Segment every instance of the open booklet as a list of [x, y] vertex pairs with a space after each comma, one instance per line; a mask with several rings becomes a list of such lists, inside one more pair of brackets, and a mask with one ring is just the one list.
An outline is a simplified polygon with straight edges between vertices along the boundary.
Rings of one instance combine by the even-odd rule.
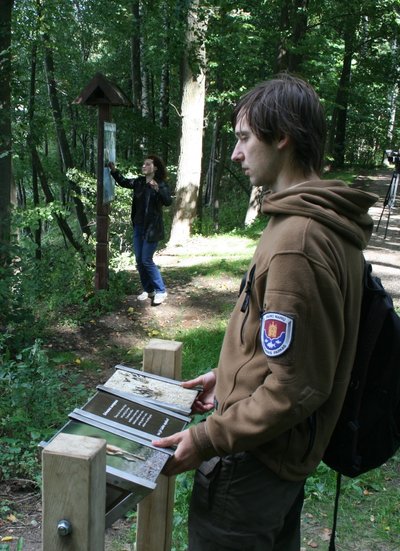
[[117, 365], [115, 368], [115, 373], [106, 381], [104, 386], [126, 393], [126, 395], [132, 395], [158, 405], [185, 415], [189, 415], [193, 404], [197, 396], [200, 389], [187, 389], [182, 387], [180, 381], [175, 380], [142, 371], [122, 365]]
[[[51, 441], [60, 433], [65, 433], [106, 439], [106, 478], [107, 482], [106, 503], [106, 526], [108, 527], [125, 513], [133, 508], [156, 487], [157, 479], [174, 450], [167, 448], [157, 448], [152, 445], [152, 441], [184, 430], [191, 418], [181, 412], [190, 412], [191, 407], [200, 389], [183, 389], [177, 381], [118, 365], [114, 374], [104, 384], [97, 387], [97, 392], [80, 408], [74, 409], [69, 415], [69, 421], [52, 437]], [[50, 442], [42, 442], [40, 447], [44, 447]]]

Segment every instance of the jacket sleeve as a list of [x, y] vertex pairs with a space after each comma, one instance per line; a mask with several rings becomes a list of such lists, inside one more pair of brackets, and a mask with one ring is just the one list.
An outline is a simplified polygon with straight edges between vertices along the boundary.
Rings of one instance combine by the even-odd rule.
[[158, 196], [163, 206], [167, 206], [171, 205], [172, 201], [172, 199], [169, 187], [165, 182], [159, 182]]
[[124, 188], [133, 190], [135, 186], [135, 183], [136, 179], [130, 179], [126, 178], [117, 170], [113, 172], [111, 172], [111, 174], [118, 185]]

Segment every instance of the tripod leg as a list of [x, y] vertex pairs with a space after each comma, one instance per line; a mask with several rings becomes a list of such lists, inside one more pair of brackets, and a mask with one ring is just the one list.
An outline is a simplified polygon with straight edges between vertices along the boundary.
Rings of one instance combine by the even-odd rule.
[[383, 207], [378, 223], [376, 227], [376, 232], [378, 232], [381, 221], [385, 207]]
[[398, 172], [397, 171], [397, 176], [395, 182], [394, 190], [393, 195], [393, 207], [395, 207], [397, 196], [398, 186], [400, 178], [400, 173]]
[[397, 192], [399, 180], [399, 172], [395, 172], [395, 177], [392, 181], [391, 188], [392, 186], [391, 193], [391, 194], [388, 201], [389, 211], [386, 227], [385, 234], [384, 238], [386, 238], [389, 224], [390, 221], [391, 209], [395, 207]]
[[384, 239], [386, 239], [389, 223], [390, 219], [391, 210], [389, 207], [389, 210], [386, 226], [385, 230]]
[[[378, 223], [376, 227], [376, 232], [378, 232], [383, 214], [385, 209], [388, 205], [390, 202], [391, 198], [393, 194], [393, 189], [397, 189], [397, 185], [395, 186], [398, 182], [399, 177], [399, 173], [395, 170], [392, 175], [391, 179], [390, 184], [386, 193], [381, 214]], [[390, 214], [390, 205], [389, 208], [389, 216], [386, 227], [385, 237], [386, 239], [387, 227], [389, 222]]]

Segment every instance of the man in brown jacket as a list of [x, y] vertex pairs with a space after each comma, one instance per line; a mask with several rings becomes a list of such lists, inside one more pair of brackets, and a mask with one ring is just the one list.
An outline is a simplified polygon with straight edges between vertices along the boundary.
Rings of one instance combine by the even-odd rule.
[[202, 383], [204, 390], [195, 406], [196, 411], [205, 413], [215, 409], [204, 421], [180, 433], [159, 441], [155, 445], [176, 446], [176, 450], [165, 471], [169, 476], [197, 467], [189, 518], [189, 551], [300, 551], [300, 521], [305, 479], [318, 465], [334, 428], [343, 402], [354, 356], [361, 300], [363, 264], [362, 250], [366, 247], [373, 227], [368, 210], [377, 198], [338, 181], [320, 180], [325, 140], [325, 119], [318, 95], [305, 81], [289, 75], [279, 75], [248, 92], [239, 102], [234, 112], [233, 121], [237, 142], [231, 158], [239, 163], [253, 186], [263, 186], [266, 191], [262, 209], [269, 219], [248, 270], [247, 279], [233, 312], [226, 332], [217, 369], [184, 384], [189, 387]]

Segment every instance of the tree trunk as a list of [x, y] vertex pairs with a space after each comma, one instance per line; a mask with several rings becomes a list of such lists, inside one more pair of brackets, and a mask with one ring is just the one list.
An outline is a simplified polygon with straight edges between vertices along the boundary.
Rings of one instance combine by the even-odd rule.
[[205, 19], [199, 18], [199, 0], [191, 0], [188, 15], [188, 28], [186, 42], [186, 51], [184, 59], [183, 78], [183, 91], [181, 111], [182, 121], [180, 152], [177, 175], [175, 212], [173, 219], [169, 244], [174, 245], [183, 243], [190, 238], [192, 224], [196, 215], [196, 205], [200, 186], [205, 95], [205, 53], [204, 36], [207, 24]]
[[344, 165], [345, 157], [347, 114], [350, 92], [351, 72], [352, 59], [354, 54], [354, 42], [356, 34], [356, 28], [360, 19], [354, 16], [346, 18], [344, 33], [345, 48], [341, 74], [337, 92], [334, 111], [332, 117], [332, 133], [333, 139], [332, 143], [333, 165], [340, 168]]
[[133, 0], [132, 3], [133, 28], [131, 38], [131, 69], [132, 91], [132, 100], [133, 108], [136, 113], [140, 112], [141, 94], [141, 77], [140, 48], [140, 41], [141, 25], [139, 0]]
[[221, 132], [222, 128], [222, 121], [221, 114], [217, 112], [217, 116], [213, 130], [213, 136], [208, 168], [206, 178], [206, 183], [205, 204], [211, 207], [212, 218], [215, 231], [219, 232], [219, 190], [220, 184], [224, 170], [227, 150], [226, 132]]
[[[276, 61], [276, 72], [287, 70], [291, 72], [298, 72], [303, 61], [304, 55], [301, 51], [301, 44], [307, 32], [308, 18], [308, 10], [309, 0], [286, 0], [281, 4], [280, 21], [280, 32], [283, 39], [278, 46], [278, 51]], [[289, 28], [291, 30], [291, 34], [289, 38], [286, 36]]]
[[[162, 150], [161, 153], [165, 163], [168, 164], [169, 142], [168, 138], [169, 118], [170, 88], [170, 59], [165, 55], [162, 62], [160, 86], [159, 121], [162, 132], [161, 146]], [[170, 26], [170, 18], [167, 1], [163, 1], [161, 5], [163, 11], [162, 26], [163, 24], [162, 47], [164, 52], [169, 52], [170, 50], [169, 38], [171, 33]]]
[[[134, 116], [138, 121], [141, 117], [142, 89], [141, 72], [141, 9], [140, 0], [132, 0], [132, 7], [131, 5], [133, 22], [131, 38], [131, 69], [132, 91], [132, 100]], [[142, 155], [141, 142], [142, 144], [142, 137], [138, 132], [133, 132], [132, 140], [133, 154], [134, 159], [139, 159]]]
[[[34, 126], [33, 124], [35, 108], [36, 69], [37, 65], [37, 42], [33, 40], [31, 56], [31, 67], [30, 88], [29, 95], [28, 114], [29, 130], [27, 139], [28, 149], [32, 150], [30, 145], [35, 143]], [[34, 158], [31, 150], [32, 178], [33, 201], [35, 207], [38, 207], [40, 203], [38, 183], [38, 176], [36, 166], [34, 162]], [[33, 231], [34, 239], [36, 245], [35, 256], [37, 260], [41, 260], [41, 239], [42, 227], [41, 220], [37, 220], [37, 225]]]
[[131, 68], [132, 90], [132, 102], [133, 108], [136, 113], [140, 113], [140, 104], [142, 96], [142, 82], [140, 78], [140, 17], [139, 0], [132, 0], [132, 21], [133, 19], [131, 42]]
[[213, 127], [211, 149], [209, 156], [208, 168], [206, 175], [206, 184], [205, 197], [204, 201], [206, 206], [212, 206], [213, 204], [216, 193], [215, 185], [216, 169], [218, 161], [218, 150], [219, 138], [221, 127], [221, 122], [218, 112]]
[[[46, 199], [47, 204], [54, 201], [54, 197], [49, 185], [39, 156], [34, 144], [31, 144], [31, 154], [34, 166], [41, 183], [42, 189]], [[54, 215], [63, 235], [71, 244], [75, 249], [78, 252], [85, 258], [83, 246], [74, 238], [73, 233], [66, 219], [60, 214], [55, 213]]]
[[[73, 168], [74, 165], [63, 123], [61, 108], [58, 98], [57, 86], [55, 76], [55, 72], [53, 54], [50, 45], [50, 41], [48, 35], [44, 35], [43, 38], [45, 46], [45, 63], [46, 75], [49, 97], [54, 121], [55, 125], [58, 144], [63, 170], [66, 173], [68, 169]], [[78, 220], [83, 234], [90, 236], [91, 232], [86, 214], [80, 197], [81, 191], [80, 187], [71, 180], [69, 180], [69, 184], [73, 192], [73, 198], [75, 205]]]
[[289, 61], [288, 68], [290, 72], [298, 72], [304, 59], [304, 55], [301, 50], [302, 42], [307, 33], [308, 17], [308, 10], [309, 0], [295, 0], [294, 4], [294, 8], [292, 30], [292, 47], [289, 53]]
[[[150, 117], [150, 81], [148, 69], [144, 59], [145, 45], [145, 40], [142, 32], [139, 36], [140, 44], [140, 68], [141, 90], [141, 113], [142, 117], [146, 118]], [[143, 7], [141, 3], [139, 5], [139, 16], [141, 21], [143, 15]]]
[[395, 124], [397, 112], [397, 101], [399, 94], [399, 88], [398, 83], [394, 84], [389, 97], [390, 111], [388, 128], [387, 137], [387, 142], [390, 147], [396, 147], [397, 144], [393, 143], [394, 135]]
[[[168, 62], [165, 62], [162, 67], [161, 77], [160, 92], [160, 112], [159, 116], [160, 124], [161, 129], [167, 131], [169, 126], [169, 111], [170, 89], [170, 71]], [[165, 163], [168, 164], [169, 143], [167, 139], [162, 139], [162, 156]], [[164, 133], [165, 137], [167, 136], [167, 132]]]
[[259, 214], [261, 209], [262, 187], [257, 187], [253, 186], [251, 189], [251, 193], [245, 219], [245, 226], [249, 226], [255, 221]]
[[11, 223], [10, 219], [11, 201], [12, 179], [12, 163], [11, 120], [11, 54], [10, 50], [11, 44], [11, 22], [12, 16], [13, 0], [0, 0], [0, 110], [0, 268], [5, 267], [9, 261], [9, 248], [11, 236]]
[[[390, 111], [388, 127], [387, 134], [387, 148], [393, 148], [397, 147], [397, 143], [393, 143], [394, 135], [395, 124], [397, 112], [397, 102], [399, 94], [399, 83], [394, 83], [389, 96]], [[397, 59], [396, 53], [398, 52], [398, 48], [397, 39], [394, 39], [391, 44], [392, 59]], [[394, 63], [393, 71], [396, 71], [396, 67]]]

